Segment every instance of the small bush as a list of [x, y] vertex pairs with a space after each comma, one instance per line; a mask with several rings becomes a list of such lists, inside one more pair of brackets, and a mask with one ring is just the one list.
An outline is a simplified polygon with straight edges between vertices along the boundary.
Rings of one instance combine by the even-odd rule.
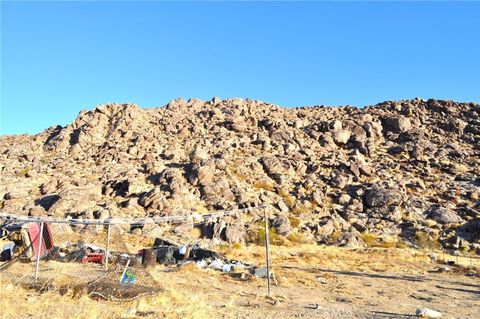
[[233, 165], [229, 165], [228, 167], [230, 172], [230, 175], [237, 178], [240, 182], [246, 181], [248, 178], [248, 176], [239, 170], [234, 166]]
[[229, 245], [225, 243], [223, 243], [219, 245], [218, 249], [221, 251], [226, 251], [229, 247]]
[[361, 234], [361, 237], [365, 244], [369, 247], [374, 247], [377, 245], [378, 235], [372, 233], [366, 232], [365, 232]]
[[310, 206], [302, 204], [297, 204], [291, 211], [291, 213], [297, 216], [301, 215], [302, 214], [306, 214], [311, 212], [312, 210], [312, 208]]
[[16, 176], [19, 177], [26, 177], [26, 176], [28, 173], [30, 169], [28, 168], [24, 168], [22, 169], [16, 173]]
[[261, 180], [256, 182], [252, 185], [257, 189], [262, 189], [266, 190], [271, 191], [274, 189], [274, 185], [273, 184], [268, 182], [269, 181]]
[[306, 243], [308, 242], [304, 235], [303, 234], [299, 232], [295, 232], [288, 235], [287, 238], [290, 242], [297, 243]]
[[298, 228], [300, 226], [301, 220], [298, 218], [292, 215], [291, 214], [288, 218], [290, 222], [291, 227], [296, 228]]
[[330, 240], [334, 243], [338, 241], [339, 240], [341, 236], [341, 232], [337, 230], [334, 230], [330, 236]]
[[[265, 230], [262, 223], [258, 223], [255, 227], [247, 232], [248, 238], [247, 242], [253, 243], [257, 245], [265, 245]], [[275, 228], [270, 227], [269, 230], [269, 242], [274, 245], [282, 245], [286, 242], [282, 236], [278, 235]]]
[[440, 246], [439, 242], [431, 237], [429, 234], [423, 231], [417, 231], [415, 234], [415, 244], [421, 248], [434, 249], [438, 249]]
[[291, 208], [295, 205], [296, 199], [290, 194], [284, 190], [280, 189], [277, 193], [280, 197], [281, 196], [286, 205]]
[[235, 242], [237, 243], [233, 243], [232, 246], [233, 249], [240, 249], [242, 248], [242, 244], [239, 242]]

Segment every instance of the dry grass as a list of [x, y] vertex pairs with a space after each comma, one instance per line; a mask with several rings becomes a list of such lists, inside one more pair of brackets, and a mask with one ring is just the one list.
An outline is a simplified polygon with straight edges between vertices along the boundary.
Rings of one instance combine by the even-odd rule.
[[288, 207], [291, 208], [295, 205], [296, 201], [295, 197], [294, 197], [286, 191], [282, 189], [278, 189], [277, 193], [283, 200]]
[[26, 167], [22, 169], [15, 173], [17, 174], [14, 174], [18, 177], [24, 177], [29, 173], [30, 169], [31, 168]]
[[381, 237], [376, 234], [367, 232], [361, 233], [361, 237], [367, 247], [373, 248], [377, 247], [378, 248], [405, 248], [406, 246], [404, 242], [400, 241], [398, 237], [396, 236], [388, 236], [390, 237], [383, 236]]
[[[253, 244], [263, 246], [261, 245], [265, 245], [265, 231], [264, 224], [260, 222], [253, 225], [253, 227], [247, 231], [247, 242]], [[278, 235], [276, 229], [270, 226], [269, 231], [269, 240], [270, 244], [275, 245], [281, 245], [285, 244], [286, 239], [282, 236]]]
[[[239, 281], [228, 274], [212, 270], [202, 270], [192, 263], [172, 271], [165, 271], [172, 269], [159, 265], [147, 271], [153, 280], [162, 289], [161, 293], [140, 298], [134, 301], [119, 303], [101, 300], [94, 300], [84, 295], [78, 295], [72, 290], [68, 290], [62, 295], [54, 291], [41, 294], [15, 285], [5, 278], [0, 278], [0, 305], [1, 309], [0, 318], [133, 318], [236, 318], [240, 312], [240, 317], [264, 318], [266, 312], [276, 310], [262, 297], [265, 285], [264, 280], [251, 277], [244, 281]], [[358, 277], [341, 277], [338, 272], [398, 274], [424, 274], [436, 266], [429, 256], [430, 252], [408, 249], [388, 248], [350, 249], [312, 244], [297, 244], [271, 247], [271, 258], [274, 272], [280, 285], [275, 291], [276, 295], [289, 293], [299, 298], [308, 297], [304, 289], [311, 289], [327, 298], [333, 294], [358, 296], [358, 290], [348, 283]], [[265, 249], [262, 245], [236, 246], [231, 245], [222, 247], [226, 257], [261, 266], [265, 266]], [[306, 301], [291, 299], [299, 311], [303, 311]], [[281, 311], [288, 311], [289, 306], [284, 306]], [[286, 313], [284, 317], [280, 312], [278, 318], [289, 317]], [[320, 282], [319, 278], [325, 279], [326, 283]], [[363, 297], [368, 298], [368, 294]]]
[[298, 228], [300, 226], [301, 222], [302, 221], [298, 218], [292, 215], [291, 214], [288, 218], [290, 222], [291, 227], [294, 228]]
[[[283, 265], [308, 266], [313, 266], [321, 268], [328, 268], [340, 270], [365, 271], [374, 269], [378, 269], [394, 271], [412, 271], [417, 274], [422, 269], [415, 264], [419, 262], [426, 264], [430, 264], [430, 258], [427, 256], [428, 252], [410, 249], [389, 248], [349, 249], [332, 246], [319, 246], [315, 244], [299, 244], [292, 246], [273, 246], [271, 250], [272, 258], [275, 267]], [[227, 253], [227, 257], [260, 265], [264, 263], [265, 255], [265, 248], [260, 245], [251, 245], [244, 248], [235, 250], [231, 250]]]
[[439, 249], [440, 245], [438, 241], [431, 237], [428, 233], [421, 231], [417, 231], [415, 234], [415, 241], [418, 246], [419, 247], [425, 249]]
[[[202, 294], [183, 293], [175, 288], [171, 277], [163, 276], [161, 280], [162, 292], [125, 302], [117, 302], [91, 299], [87, 294], [79, 293], [75, 287], [61, 292], [55, 290], [42, 293], [16, 285], [10, 280], [0, 278], [0, 305], [1, 309], [0, 318], [46, 318], [50, 319], [61, 318], [128, 318], [140, 316], [144, 318], [209, 318], [209, 308], [205, 303]], [[184, 269], [190, 273], [195, 269]], [[20, 303], [23, 307], [14, 307]]]
[[253, 184], [253, 187], [258, 190], [265, 190], [270, 191], [274, 190], [275, 186], [273, 183], [268, 181], [264, 179], [257, 181]]
[[287, 238], [291, 243], [307, 243], [308, 241], [308, 240], [305, 236], [305, 235], [300, 232], [293, 232], [288, 235]]

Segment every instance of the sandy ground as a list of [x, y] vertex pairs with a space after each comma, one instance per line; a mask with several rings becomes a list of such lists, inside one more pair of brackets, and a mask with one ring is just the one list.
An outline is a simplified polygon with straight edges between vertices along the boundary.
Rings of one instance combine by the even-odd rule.
[[[424, 307], [440, 311], [444, 318], [480, 318], [480, 277], [470, 274], [479, 274], [478, 267], [471, 271], [454, 267], [448, 272], [436, 272], [437, 267], [442, 265], [435, 262], [425, 253], [411, 250], [389, 249], [350, 250], [328, 247], [304, 245], [292, 247], [272, 247], [272, 259], [278, 286], [272, 287], [272, 298], [266, 298], [266, 280], [249, 277], [242, 279], [237, 276], [213, 270], [203, 270], [191, 265], [175, 269], [159, 266], [149, 270], [149, 275], [163, 291], [154, 295], [141, 297], [133, 301], [120, 303], [111, 301], [93, 300], [87, 296], [72, 292], [62, 295], [55, 291], [42, 294], [13, 285], [7, 278], [2, 278], [2, 289], [0, 293], [1, 318], [97, 318], [324, 318], [414, 318], [417, 307]], [[263, 247], [251, 246], [238, 249], [228, 249], [224, 252], [229, 257], [260, 265], [265, 261]], [[480, 266], [478, 258], [465, 263]]]

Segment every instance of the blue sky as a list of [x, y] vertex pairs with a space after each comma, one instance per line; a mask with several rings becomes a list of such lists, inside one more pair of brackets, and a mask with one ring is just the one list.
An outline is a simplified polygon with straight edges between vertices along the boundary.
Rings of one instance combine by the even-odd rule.
[[480, 101], [480, 2], [399, 2], [311, 2], [297, 3], [275, 2], [215, 2], [205, 3], [141, 2], [1, 2], [1, 95], [0, 134], [37, 133], [54, 124], [66, 125], [73, 120], [81, 109], [92, 109], [98, 104], [110, 102], [134, 102], [144, 107], [161, 106], [175, 98], [248, 97], [286, 106], [319, 105], [371, 105], [385, 100], [421, 97], [445, 98], [463, 101]]

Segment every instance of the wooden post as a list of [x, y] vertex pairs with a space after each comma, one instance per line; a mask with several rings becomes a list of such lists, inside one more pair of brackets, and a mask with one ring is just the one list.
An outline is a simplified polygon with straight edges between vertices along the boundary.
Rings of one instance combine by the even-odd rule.
[[271, 291], [270, 276], [271, 278], [270, 269], [270, 256], [269, 235], [269, 230], [268, 221], [267, 210], [265, 206], [264, 210], [265, 228], [265, 240], [266, 254], [267, 274], [267, 285], [268, 297], [271, 297]]

